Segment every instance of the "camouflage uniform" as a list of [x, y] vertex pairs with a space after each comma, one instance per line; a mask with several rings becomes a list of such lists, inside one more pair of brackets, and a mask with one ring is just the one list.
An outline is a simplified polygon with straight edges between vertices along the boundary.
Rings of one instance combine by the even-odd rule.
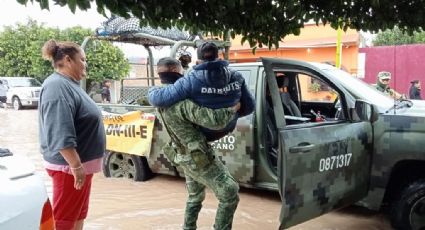
[[211, 129], [222, 129], [232, 120], [235, 114], [232, 108], [212, 109], [201, 107], [189, 100], [185, 100], [174, 105], [168, 108], [159, 108], [158, 113], [172, 140], [163, 148], [164, 153], [171, 162], [176, 166], [180, 166], [184, 171], [186, 178], [186, 184], [189, 195], [186, 205], [184, 224], [183, 229], [187, 230], [192, 229], [196, 229], [196, 223], [205, 195], [205, 186], [210, 187], [219, 201], [214, 227], [216, 229], [232, 229], [233, 216], [239, 201], [238, 193], [239, 185], [219, 159], [215, 157], [213, 149], [208, 144], [205, 137], [196, 125], [202, 126]]
[[395, 95], [394, 94], [394, 90], [389, 87], [389, 86], [381, 84], [383, 83], [378, 82], [378, 83], [374, 85], [377, 90], [391, 96]]
[[382, 71], [378, 73], [377, 78], [376, 84], [374, 84], [374, 87], [379, 91], [392, 97], [398, 98], [402, 96], [394, 90], [390, 88], [391, 87], [387, 84], [385, 84], [381, 81], [385, 79], [390, 80], [391, 78], [391, 74], [390, 72]]

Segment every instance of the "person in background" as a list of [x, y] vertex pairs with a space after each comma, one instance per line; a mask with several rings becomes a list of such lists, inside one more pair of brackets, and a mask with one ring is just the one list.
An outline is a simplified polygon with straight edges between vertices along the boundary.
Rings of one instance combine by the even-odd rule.
[[411, 85], [409, 91], [409, 98], [411, 99], [422, 100], [421, 95], [421, 85], [419, 80], [413, 80], [412, 82], [411, 80]]
[[[184, 170], [186, 181], [186, 187], [189, 195], [187, 200], [186, 205], [183, 229], [188, 230], [193, 230], [197, 228], [197, 224], [198, 215], [202, 207], [202, 203], [205, 198], [205, 188], [209, 187], [214, 193], [219, 202], [215, 220], [214, 229], [225, 230], [231, 229], [234, 212], [239, 201], [238, 191], [240, 187], [228, 170], [219, 159], [215, 156], [214, 151], [208, 143], [206, 138], [199, 128], [200, 126], [212, 129], [221, 129], [227, 126], [233, 119], [240, 107], [240, 103], [228, 108], [211, 109], [199, 106], [190, 100], [186, 99], [166, 108], [158, 108], [158, 113], [163, 124], [170, 136], [171, 140], [163, 149], [164, 153], [167, 157], [174, 165], [179, 166]], [[158, 61], [157, 66], [162, 85], [172, 84], [182, 77], [182, 67], [176, 59], [170, 58], [163, 58]]]
[[2, 80], [0, 80], [0, 107], [7, 108], [6, 102], [7, 98], [7, 89], [6, 85], [3, 84]]
[[189, 64], [191, 63], [192, 59], [191, 59], [192, 57], [190, 53], [186, 51], [183, 51], [180, 55], [179, 60], [181, 65], [183, 69], [183, 74], [185, 74], [189, 71], [190, 67]]
[[53, 211], [56, 230], [82, 230], [88, 211], [91, 186], [93, 174], [102, 171], [102, 160], [105, 152], [106, 142], [105, 134], [101, 112], [94, 102], [79, 85], [79, 81], [86, 76], [86, 57], [84, 51], [77, 44], [70, 42], [58, 42], [49, 39], [42, 48], [42, 55], [44, 59], [51, 61], [55, 71], [43, 82], [38, 109], [39, 115], [39, 137], [41, 152], [43, 156], [46, 170], [53, 181]]
[[391, 97], [395, 99], [400, 99], [405, 98], [404, 95], [401, 94], [397, 92], [389, 86], [391, 78], [391, 73], [386, 71], [382, 71], [377, 74], [377, 80], [375, 85], [374, 85], [377, 90], [384, 93]]
[[111, 94], [110, 92], [111, 82], [110, 80], [106, 80], [103, 82], [103, 86], [101, 92], [102, 102], [105, 103], [110, 103], [111, 101]]

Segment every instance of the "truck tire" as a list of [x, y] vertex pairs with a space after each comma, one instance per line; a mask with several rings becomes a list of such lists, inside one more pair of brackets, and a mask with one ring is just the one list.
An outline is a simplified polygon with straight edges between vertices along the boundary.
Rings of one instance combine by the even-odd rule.
[[425, 180], [420, 180], [412, 183], [403, 190], [401, 194], [400, 199], [394, 202], [392, 206], [391, 215], [391, 220], [393, 225], [396, 229], [405, 230], [425, 230]]
[[12, 98], [12, 105], [15, 110], [20, 110], [22, 109], [22, 105], [20, 100], [19, 97], [15, 96]]
[[103, 172], [106, 177], [121, 178], [125, 178], [130, 179], [136, 181], [145, 181], [150, 179], [154, 175], [150, 169], [146, 158], [144, 157], [123, 153], [117, 152], [107, 151], [107, 153], [103, 160]]

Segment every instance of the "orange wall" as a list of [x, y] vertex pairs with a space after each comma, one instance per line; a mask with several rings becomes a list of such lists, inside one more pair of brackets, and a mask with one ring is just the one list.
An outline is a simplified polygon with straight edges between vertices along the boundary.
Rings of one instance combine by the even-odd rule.
[[[336, 56], [336, 49], [337, 31], [332, 28], [328, 25], [325, 26], [307, 25], [301, 31], [299, 36], [290, 35], [284, 38], [284, 42], [280, 42], [280, 49], [257, 48], [255, 55], [253, 54], [247, 42], [241, 45], [240, 41], [241, 37], [237, 36], [232, 42], [232, 46], [230, 50], [229, 59], [236, 62], [252, 61], [257, 60], [261, 57], [274, 57], [294, 59], [319, 62], [330, 61], [335, 62]], [[346, 68], [347, 71], [353, 74], [357, 73], [357, 68], [358, 42], [352, 37], [359, 34], [354, 30], [347, 30], [342, 37], [343, 42], [342, 55], [342, 66]], [[317, 44], [312, 48], [305, 48], [306, 45], [312, 47], [311, 44]], [[289, 45], [298, 46], [297, 48], [284, 47]], [[320, 48], [320, 43], [327, 43]], [[330, 44], [329, 42], [333, 42], [335, 44]]]
[[[284, 49], [261, 51], [257, 51], [255, 55], [253, 55], [251, 50], [247, 51], [240, 51], [234, 50], [230, 52], [229, 59], [235, 61], [242, 61], [245, 59], [258, 59], [261, 57], [275, 57], [293, 59], [308, 61], [322, 62], [326, 61], [330, 61], [335, 62], [336, 56], [336, 47], [326, 47], [324, 48], [304, 48]], [[342, 53], [342, 65], [351, 73], [357, 73], [357, 58], [358, 50], [357, 46], [352, 46], [347, 48], [343, 46]]]
[[[299, 36], [291, 35], [286, 36], [283, 41], [292, 41], [302, 39], [313, 39], [324, 38], [335, 37], [335, 42], [337, 35], [337, 31], [330, 26], [329, 24], [316, 26], [316, 24], [308, 24], [310, 25], [306, 25], [302, 28]], [[343, 36], [357, 34], [359, 33], [355, 30], [351, 29], [347, 29], [347, 31], [343, 32]]]

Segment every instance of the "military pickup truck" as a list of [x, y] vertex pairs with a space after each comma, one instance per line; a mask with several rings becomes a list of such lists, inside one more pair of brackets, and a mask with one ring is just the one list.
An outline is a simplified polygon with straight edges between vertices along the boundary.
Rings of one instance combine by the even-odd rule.
[[[289, 227], [336, 209], [356, 203], [371, 209], [388, 211], [393, 225], [396, 229], [425, 230], [425, 149], [421, 141], [425, 141], [425, 101], [395, 101], [374, 89], [362, 81], [330, 65], [290, 60], [263, 58], [262, 62], [231, 64], [231, 67], [242, 74], [256, 100], [256, 108], [253, 114], [240, 119], [234, 132], [211, 144], [219, 157], [242, 186], [252, 188], [279, 191], [282, 199], [281, 220], [281, 229]], [[105, 176], [126, 177], [136, 180], [148, 180], [152, 173], [183, 176], [183, 171], [171, 165], [160, 149], [170, 139], [158, 118], [154, 126], [151, 149], [149, 156], [140, 156], [117, 152], [110, 152], [105, 158]], [[155, 114], [155, 109], [150, 106], [107, 104], [98, 104], [104, 111], [121, 114], [138, 110]]]

